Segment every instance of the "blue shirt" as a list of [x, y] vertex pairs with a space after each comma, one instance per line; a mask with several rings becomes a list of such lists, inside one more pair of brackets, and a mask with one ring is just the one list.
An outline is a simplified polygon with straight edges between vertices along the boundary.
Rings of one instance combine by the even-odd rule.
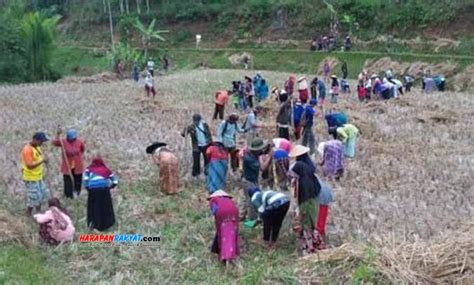
[[305, 127], [307, 128], [311, 128], [313, 126], [313, 122], [315, 111], [312, 107], [311, 105], [307, 104], [305, 107], [305, 117], [306, 122]]
[[230, 148], [236, 147], [236, 134], [237, 132], [241, 132], [242, 134], [243, 130], [236, 124], [238, 123], [231, 123], [227, 121], [222, 121], [219, 125], [217, 131], [217, 140], [222, 142], [225, 147]]
[[99, 189], [110, 188], [113, 186], [118, 184], [118, 181], [115, 175], [113, 174], [109, 177], [103, 177], [94, 173], [90, 172], [87, 168], [83, 175], [83, 179], [84, 185], [86, 189]]
[[294, 107], [293, 114], [294, 123], [296, 124], [300, 124], [299, 123], [303, 114], [304, 108], [302, 105], [297, 103]]
[[342, 126], [343, 124], [347, 123], [347, 117], [344, 113], [340, 113], [336, 112], [335, 113], [331, 113], [326, 115], [325, 118], [328, 124], [328, 127]]
[[197, 138], [198, 146], [202, 147], [208, 145], [208, 142], [206, 136], [204, 132], [204, 127], [202, 122], [201, 120], [197, 126], [195, 126], [196, 130], [196, 134]]
[[246, 152], [243, 157], [243, 176], [247, 181], [252, 182], [256, 184], [258, 184], [258, 180], [260, 167], [260, 163], [258, 159], [258, 157], [254, 156], [251, 152]]

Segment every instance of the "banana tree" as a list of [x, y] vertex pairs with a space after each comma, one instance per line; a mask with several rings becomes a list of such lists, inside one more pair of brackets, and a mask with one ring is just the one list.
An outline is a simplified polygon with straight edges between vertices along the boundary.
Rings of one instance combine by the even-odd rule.
[[142, 36], [142, 44], [144, 52], [145, 58], [149, 57], [148, 56], [148, 50], [150, 46], [153, 39], [156, 39], [160, 41], [165, 41], [165, 38], [162, 37], [161, 34], [170, 32], [167, 30], [155, 30], [155, 27], [156, 19], [153, 19], [147, 28], [138, 18], [136, 21], [135, 27], [138, 29]]

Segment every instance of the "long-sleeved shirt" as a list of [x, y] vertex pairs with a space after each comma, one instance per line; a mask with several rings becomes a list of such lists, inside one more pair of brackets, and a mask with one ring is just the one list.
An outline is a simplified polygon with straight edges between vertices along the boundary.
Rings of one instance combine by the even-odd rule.
[[52, 144], [57, 147], [61, 147], [64, 146], [64, 149], [61, 150], [62, 154], [61, 171], [64, 175], [69, 175], [71, 170], [73, 170], [74, 174], [82, 174], [84, 170], [83, 155], [85, 151], [85, 147], [83, 142], [78, 139], [73, 140], [75, 141], [70, 141], [66, 139], [60, 139], [58, 138], [54, 140], [53, 139]]
[[89, 190], [94, 189], [99, 189], [110, 188], [114, 187], [118, 185], [118, 181], [117, 177], [113, 174], [112, 174], [108, 177], [104, 177], [102, 176], [89, 171], [90, 170], [86, 169], [83, 175], [83, 180], [85, 188]]
[[269, 190], [270, 191], [264, 191], [259, 195], [254, 195], [251, 200], [252, 204], [256, 209], [257, 207], [258, 212], [262, 214], [266, 211], [269, 211], [274, 209], [290, 201], [287, 195], [286, 195], [282, 193]]
[[358, 133], [359, 131], [354, 125], [350, 124], [345, 124], [341, 127], [337, 128], [337, 133], [340, 137], [344, 143], [350, 138], [351, 138], [355, 137]]

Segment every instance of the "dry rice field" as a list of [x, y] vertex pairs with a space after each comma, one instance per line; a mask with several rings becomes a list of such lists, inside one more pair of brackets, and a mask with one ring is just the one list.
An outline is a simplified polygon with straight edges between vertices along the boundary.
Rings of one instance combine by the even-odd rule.
[[[197, 181], [190, 178], [191, 146], [180, 135], [182, 128], [190, 122], [193, 113], [200, 112], [216, 132], [216, 122], [211, 121], [214, 91], [230, 87], [230, 82], [252, 72], [224, 70], [195, 70], [159, 77], [155, 80], [158, 94], [155, 100], [145, 98], [142, 88], [129, 81], [87, 84], [49, 83], [0, 87], [0, 187], [3, 199], [9, 200], [8, 209], [16, 215], [22, 215], [23, 203], [18, 157], [21, 148], [37, 130], [45, 130], [53, 137], [57, 126], [75, 127], [86, 142], [88, 162], [93, 154], [100, 153], [122, 181], [114, 198], [117, 206], [124, 214], [119, 216], [119, 230], [148, 229], [163, 225], [169, 226], [179, 214], [180, 206], [163, 205], [163, 201], [193, 206], [197, 216], [206, 216], [204, 181]], [[418, 89], [395, 100], [359, 103], [355, 94], [342, 94], [337, 108], [349, 114], [349, 120], [361, 130], [355, 159], [348, 162], [345, 177], [339, 182], [330, 182], [334, 189], [336, 201], [332, 205], [328, 225], [328, 238], [331, 246], [376, 240], [390, 240], [395, 244], [432, 243], [442, 236], [456, 237], [462, 228], [471, 237], [469, 245], [472, 249], [474, 190], [474, 99], [472, 94], [451, 92], [423, 94]], [[147, 144], [157, 140], [167, 142], [181, 159], [180, 177], [182, 186], [181, 193], [175, 198], [163, 197], [156, 188], [156, 168], [144, 151]], [[97, 274], [81, 280], [86, 283], [99, 281], [101, 272], [112, 281], [154, 282], [144, 273], [109, 269], [94, 269]], [[46, 145], [45, 152], [52, 162], [48, 165], [46, 181], [57, 196], [62, 192], [62, 179], [59, 174], [59, 151]], [[178, 283], [193, 280], [198, 283], [206, 283], [209, 277], [182, 279], [164, 274], [152, 273], [153, 278], [163, 277], [165, 281]], [[271, 86], [281, 86], [288, 74], [269, 72], [262, 72]], [[298, 279], [270, 278], [272, 271], [262, 271], [260, 281], [273, 281], [277, 283], [294, 283]], [[319, 116], [316, 120], [316, 133], [318, 142], [328, 138], [324, 123]], [[301, 282], [319, 279], [311, 268], [295, 273]], [[78, 232], [84, 232], [85, 220], [78, 205], [74, 205]], [[65, 269], [72, 281], [78, 273], [69, 273], [86, 258], [72, 257], [72, 264]], [[246, 279], [244, 272], [219, 281], [251, 283], [253, 279]], [[473, 251], [469, 251], [468, 267], [457, 278], [472, 277]], [[199, 238], [196, 244], [204, 252], [213, 232], [208, 232]], [[268, 114], [264, 121], [269, 127], [265, 134], [270, 134], [274, 123]], [[180, 223], [185, 226], [187, 217], [190, 225], [197, 220], [192, 215], [181, 218]], [[285, 254], [294, 259], [295, 244], [290, 244]], [[281, 242], [295, 242], [288, 229]], [[206, 221], [203, 228], [212, 231], [211, 221]], [[213, 260], [213, 256], [206, 256], [206, 269]], [[201, 273], [210, 274], [221, 272], [214, 268]], [[160, 259], [160, 264], [166, 266], [174, 264]], [[185, 270], [200, 272], [199, 266]], [[173, 252], [161, 258], [175, 258]], [[266, 102], [264, 106], [272, 108], [273, 102]], [[140, 220], [146, 227], [134, 226]], [[429, 281], [421, 279], [402, 279], [398, 280]], [[148, 190], [136, 190], [137, 184]], [[67, 249], [61, 249], [61, 254], [66, 255]], [[231, 184], [229, 191], [236, 193]], [[186, 261], [193, 265], [194, 258]]]

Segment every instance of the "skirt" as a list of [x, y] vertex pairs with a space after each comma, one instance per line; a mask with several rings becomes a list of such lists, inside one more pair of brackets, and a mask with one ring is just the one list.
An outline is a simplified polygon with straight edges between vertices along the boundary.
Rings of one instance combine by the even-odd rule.
[[230, 261], [235, 259], [239, 256], [240, 252], [239, 245], [239, 238], [238, 221], [225, 221], [220, 223], [217, 227], [217, 231], [210, 251], [219, 255], [219, 260], [223, 262], [224, 261]]
[[346, 143], [344, 145], [344, 153], [346, 157], [353, 158], [355, 155], [356, 137], [354, 136], [355, 137], [348, 138]]
[[93, 228], [102, 231], [107, 229], [114, 225], [115, 221], [115, 218], [110, 190], [110, 188], [103, 188], [101, 189], [88, 189], [87, 214], [87, 224], [89, 228]]

